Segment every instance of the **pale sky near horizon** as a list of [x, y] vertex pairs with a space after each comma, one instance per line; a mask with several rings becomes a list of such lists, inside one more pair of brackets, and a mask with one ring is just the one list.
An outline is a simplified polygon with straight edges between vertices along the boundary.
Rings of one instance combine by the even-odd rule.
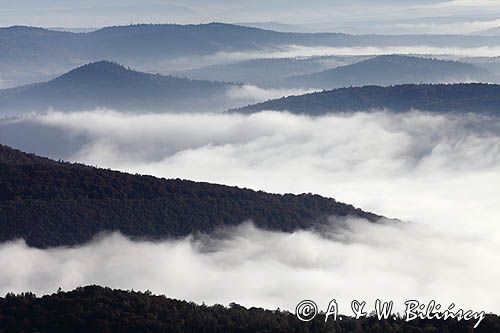
[[377, 32], [396, 33], [403, 32], [456, 33], [468, 33], [500, 26], [500, 0], [381, 0], [377, 1], [361, 0], [256, 0], [252, 1], [234, 0], [141, 0], [109, 0], [105, 1], [91, 0], [86, 1], [70, 0], [28, 0], [10, 1], [0, 0], [0, 26], [23, 25], [50, 27], [97, 27], [135, 23], [205, 23], [214, 21], [235, 23], [242, 22], [277, 22], [302, 26], [311, 30], [357, 32]]

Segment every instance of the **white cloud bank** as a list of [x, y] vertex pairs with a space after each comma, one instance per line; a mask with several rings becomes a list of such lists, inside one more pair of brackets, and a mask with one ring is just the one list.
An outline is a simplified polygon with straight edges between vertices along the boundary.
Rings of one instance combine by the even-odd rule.
[[170, 63], [188, 67], [188, 65], [196, 62], [199, 66], [249, 60], [253, 59], [310, 57], [317, 56], [358, 56], [395, 54], [408, 55], [443, 55], [461, 57], [497, 57], [500, 53], [500, 46], [457, 47], [443, 46], [442, 47], [425, 45], [371, 46], [339, 47], [317, 46], [288, 45], [281, 47], [267, 50], [236, 52], [220, 52], [195, 59], [193, 58], [186, 58], [174, 60]]
[[169, 178], [182, 178], [241, 186], [281, 193], [296, 193], [311, 192], [333, 197], [387, 216], [428, 223], [478, 220], [493, 223], [500, 214], [500, 191], [496, 185], [500, 180], [500, 123], [498, 118], [472, 115], [448, 116], [417, 112], [397, 115], [389, 113], [358, 113], [347, 115], [332, 115], [314, 118], [274, 112], [265, 112], [251, 115], [203, 114], [166, 114], [134, 115], [103, 111], [66, 114], [56, 113], [34, 117], [30, 121], [88, 138], [87, 143], [75, 152], [70, 159], [94, 165]]
[[226, 96], [231, 100], [239, 103], [239, 105], [252, 104], [263, 102], [271, 99], [275, 99], [292, 95], [301, 95], [314, 92], [317, 90], [311, 89], [266, 89], [262, 88], [252, 85], [243, 85], [241, 86], [234, 86], [228, 89]]
[[393, 300], [399, 310], [406, 299], [416, 299], [427, 302], [433, 299], [446, 306], [453, 303], [468, 309], [500, 312], [497, 283], [500, 270], [497, 254], [500, 249], [499, 239], [477, 235], [473, 232], [466, 234], [451, 230], [413, 225], [390, 226], [382, 225], [376, 226], [359, 220], [346, 222], [344, 229], [328, 230], [324, 236], [312, 232], [300, 231], [291, 234], [261, 231], [248, 224], [226, 232], [224, 237], [195, 239], [191, 238], [160, 243], [132, 242], [118, 235], [113, 235], [83, 247], [71, 249], [38, 250], [26, 247], [23, 242], [4, 244], [0, 249], [0, 265], [4, 268], [0, 280], [0, 292], [32, 290], [39, 294], [54, 292], [59, 287], [68, 290], [80, 285], [97, 284], [125, 289], [148, 290], [175, 298], [201, 302], [226, 304], [235, 301], [247, 306], [260, 306], [273, 309], [279, 307], [292, 310], [297, 303], [304, 299], [314, 299], [323, 310], [333, 297], [341, 304], [343, 313], [349, 313], [350, 303], [354, 298], [372, 304], [375, 299]]
[[[344, 47], [289, 45], [253, 51], [219, 52], [204, 56], [182, 57], [166, 61], [160, 66], [168, 70], [186, 70], [198, 68], [205, 66], [221, 64], [257, 59], [282, 58], [294, 58], [324, 56], [372, 56], [392, 54], [409, 55], [425, 55], [453, 57], [497, 57], [500, 53], [500, 46], [492, 45], [488, 46], [468, 47], [435, 46], [423, 45], [364, 46]], [[404, 24], [400, 27], [404, 29]]]
[[495, 117], [472, 115], [440, 115], [417, 112], [397, 115], [385, 112], [332, 115], [314, 118], [274, 112], [264, 112], [252, 115], [200, 114], [136, 115], [97, 111], [68, 114], [56, 113], [31, 118], [31, 122], [88, 137], [87, 143], [75, 152], [72, 159], [95, 165], [170, 178], [176, 177], [242, 186], [274, 192], [311, 192], [334, 197], [375, 212], [416, 222], [410, 225], [376, 226], [359, 221], [349, 221], [342, 230], [326, 230], [323, 235], [304, 231], [291, 234], [266, 232], [245, 226], [226, 232], [224, 236], [168, 241], [161, 243], [131, 242], [116, 235], [80, 248], [43, 250], [30, 249], [20, 242], [3, 245], [0, 250], [0, 266], [6, 268], [0, 276], [0, 292], [30, 289], [42, 293], [93, 283], [128, 289], [147, 289], [173, 297], [208, 303], [236, 301], [243, 304], [292, 309], [302, 298], [312, 298], [324, 306], [332, 296], [346, 306], [355, 298], [370, 300], [377, 297], [399, 301], [407, 298], [434, 299], [445, 304], [452, 302], [477, 310], [500, 312], [498, 293], [500, 235], [500, 120]]

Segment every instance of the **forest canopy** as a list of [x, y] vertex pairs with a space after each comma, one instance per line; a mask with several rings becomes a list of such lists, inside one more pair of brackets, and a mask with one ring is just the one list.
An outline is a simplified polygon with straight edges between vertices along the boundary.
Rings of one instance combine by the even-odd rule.
[[175, 179], [161, 179], [150, 176], [135, 175], [77, 164], [58, 162], [28, 154], [0, 145], [0, 242], [23, 238], [28, 245], [42, 248], [67, 245], [78, 245], [89, 241], [99, 233], [116, 231], [133, 238], [159, 239], [186, 236], [195, 232], [210, 232], [219, 227], [238, 225], [251, 219], [256, 226], [264, 229], [290, 232], [299, 229], [310, 228], [333, 217], [355, 216], [376, 222], [381, 216], [366, 212], [333, 199], [311, 194], [274, 194], [233, 187]]
[[495, 315], [488, 315], [477, 329], [473, 330], [474, 323], [454, 320], [417, 320], [406, 322], [402, 319], [378, 320], [375, 316], [356, 320], [350, 317], [343, 316], [336, 321], [328, 320], [325, 324], [325, 316], [321, 313], [313, 321], [305, 322], [299, 321], [294, 314], [287, 311], [262, 309], [253, 307], [249, 309], [232, 302], [228, 307], [221, 305], [210, 306], [170, 299], [164, 296], [155, 296], [148, 292], [140, 292], [117, 290], [95, 286], [86, 286], [67, 292], [60, 292], [38, 298], [33, 293], [9, 294], [4, 298], [0, 298], [0, 332], [76, 332], [172, 332], [195, 333], [266, 332], [341, 333], [345, 332], [398, 333], [451, 332], [455, 333], [482, 332], [500, 332], [500, 318]]

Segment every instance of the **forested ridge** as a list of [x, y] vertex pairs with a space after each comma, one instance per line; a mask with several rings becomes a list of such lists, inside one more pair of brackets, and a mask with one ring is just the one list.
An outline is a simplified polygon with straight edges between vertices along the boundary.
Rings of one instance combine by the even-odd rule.
[[98, 233], [118, 231], [128, 236], [153, 239], [184, 236], [197, 232], [209, 232], [220, 226], [234, 226], [251, 219], [258, 227], [272, 230], [289, 231], [311, 227], [326, 220], [331, 216], [354, 216], [376, 221], [380, 216], [360, 210], [332, 199], [310, 194], [294, 195], [290, 194], [278, 195], [233, 187], [176, 179], [159, 179], [151, 176], [135, 175], [77, 164], [58, 162], [25, 153], [0, 145], [0, 242], [21, 238], [25, 239], [28, 245], [42, 248], [56, 246], [81, 244], [90, 240]]
[[384, 87], [378, 86], [371, 86], [343, 88], [297, 96], [291, 96], [244, 107], [233, 111], [245, 113], [258, 112], [264, 110], [288, 111], [294, 113], [312, 115], [321, 115], [336, 112], [366, 111], [387, 109], [393, 111], [402, 112], [414, 109], [419, 110], [437, 112], [482, 112], [498, 114], [500, 107], [500, 85], [476, 83], [468, 84], [407, 84]]
[[75, 332], [144, 332], [227, 333], [234, 332], [245, 333], [266, 332], [309, 333], [322, 332], [341, 333], [345, 332], [398, 333], [451, 332], [455, 333], [484, 332], [498, 332], [500, 328], [500, 317], [489, 314], [474, 331], [472, 322], [460, 322], [450, 319], [445, 321], [435, 320], [418, 320], [406, 322], [402, 319], [380, 320], [372, 317], [357, 320], [343, 316], [341, 320], [324, 322], [324, 315], [318, 315], [312, 322], [301, 322], [291, 312], [276, 310], [272, 311], [254, 307], [248, 308], [232, 303], [227, 307], [220, 305], [209, 306], [171, 299], [161, 296], [154, 296], [148, 292], [143, 293], [131, 291], [114, 290], [97, 286], [87, 286], [68, 292], [60, 292], [39, 298], [31, 293], [24, 293], [19, 295], [9, 294], [4, 298], [0, 298], [0, 332]]
[[218, 107], [217, 100], [222, 98], [227, 89], [235, 85], [227, 83], [196, 80], [139, 72], [110, 61], [99, 61], [80, 66], [67, 73], [47, 82], [40, 83], [8, 89], [0, 90], [0, 112], [7, 112], [45, 111], [51, 108], [67, 111], [78, 110], [90, 110], [101, 107], [110, 109], [152, 111], [161, 110], [189, 110], [204, 107], [203, 110], [211, 110]]

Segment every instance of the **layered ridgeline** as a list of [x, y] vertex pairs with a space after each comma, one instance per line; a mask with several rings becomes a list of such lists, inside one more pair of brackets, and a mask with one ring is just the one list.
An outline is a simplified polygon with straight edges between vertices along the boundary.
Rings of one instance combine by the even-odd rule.
[[176, 71], [171, 72], [172, 75], [204, 80], [221, 81], [240, 82], [265, 87], [280, 87], [288, 78], [300, 75], [310, 74], [341, 66], [347, 65], [364, 60], [371, 57], [363, 56], [314, 56], [312, 57], [280, 58], [269, 58], [238, 61], [223, 64], [211, 65], [188, 70]]
[[[16, 57], [22, 57], [18, 61], [35, 59], [33, 54], [38, 54], [42, 59], [63, 62], [68, 59], [99, 57], [97, 58], [120, 57], [116, 60], [137, 59], [150, 60], [192, 55], [203, 55], [226, 51], [254, 50], [275, 45], [334, 46], [404, 46], [418, 45], [472, 47], [500, 44], [500, 38], [496, 36], [423, 35], [352, 35], [341, 33], [299, 33], [281, 32], [237, 25], [220, 23], [194, 25], [162, 24], [144, 24], [107, 27], [87, 33], [62, 32], [33, 27], [17, 26], [0, 29], [0, 35], [2, 50], [10, 51], [6, 53], [2, 52], [2, 60], [14, 61]], [[32, 55], [22, 53], [31, 47], [35, 49]]]
[[46, 247], [81, 244], [90, 240], [98, 233], [118, 231], [128, 236], [155, 239], [183, 236], [196, 232], [209, 232], [219, 227], [237, 225], [251, 219], [258, 227], [273, 230], [289, 231], [312, 227], [333, 217], [353, 216], [375, 221], [381, 217], [333, 200], [312, 194], [294, 195], [290, 194], [278, 195], [238, 188], [176, 179], [172, 180], [160, 179], [149, 176], [134, 175], [76, 164], [58, 162], [17, 151], [5, 146], [0, 146], [0, 242], [22, 238], [31, 246]]
[[[360, 46], [411, 46], [421, 45], [441, 47], [472, 47], [500, 45], [500, 36], [402, 35], [398, 36], [352, 35], [333, 33], [285, 33], [220, 23], [197, 25], [179, 25], [173, 24], [151, 25], [146, 24], [110, 27], [86, 33], [78, 33], [55, 31], [38, 28], [18, 26], [0, 29], [0, 72], [4, 80], [28, 82], [38, 82], [52, 76], [62, 73], [82, 64], [103, 59], [108, 59], [147, 71], [158, 71], [162, 69], [174, 69], [184, 64], [187, 59], [194, 58], [196, 64], [202, 57], [223, 52], [266, 51], [280, 50], [286, 45], [347, 47]], [[183, 58], [181, 62], [171, 61]]]
[[158, 111], [210, 111], [223, 109], [230, 104], [225, 103], [225, 95], [228, 89], [235, 86], [228, 83], [193, 80], [155, 74], [142, 73], [108, 61], [101, 61], [79, 67], [51, 81], [8, 89], [0, 90], [0, 114], [10, 114], [18, 112], [41, 111], [46, 111], [50, 108], [61, 110], [91, 110], [99, 107], [123, 110]]
[[463, 83], [478, 82], [489, 83], [500, 82], [500, 77], [483, 68], [469, 63], [414, 56], [394, 55], [385, 55], [376, 57], [358, 56], [329, 56], [302, 58], [286, 58], [249, 60], [225, 64], [213, 65], [187, 71], [173, 72], [179, 76], [184, 76], [194, 79], [241, 82], [247, 83], [269, 88], [292, 88], [331, 89], [343, 87], [371, 85], [379, 85], [384, 86], [398, 84], [417, 83]]
[[500, 85], [473, 83], [469, 84], [422, 84], [418, 85], [412, 84], [391, 86], [387, 87], [375, 86], [355, 87], [343, 88], [297, 96], [293, 96], [269, 101], [241, 108], [231, 112], [252, 113], [266, 110], [285, 111], [299, 114], [316, 115], [321, 115], [334, 112], [351, 112], [356, 111], [389, 110], [397, 112], [409, 111], [414, 109], [435, 112], [469, 112], [498, 114], [500, 107]]
[[307, 322], [300, 321], [292, 312], [278, 310], [267, 310], [255, 307], [249, 308], [233, 303], [226, 307], [222, 305], [207, 306], [153, 295], [149, 292], [140, 292], [117, 290], [95, 286], [86, 286], [67, 292], [60, 292], [38, 298], [30, 293], [17, 295], [9, 294], [4, 298], [0, 298], [0, 332], [137, 332], [232, 333], [275, 332], [279, 333], [300, 332], [316, 333], [325, 332], [345, 333], [350, 332], [378, 332], [389, 333], [412, 332], [452, 332], [456, 333], [469, 332], [497, 332], [500, 325], [500, 318], [495, 315], [487, 315], [477, 328], [473, 328], [475, 321], [458, 321], [454, 319], [440, 320], [436, 319], [428, 320], [416, 319], [408, 322], [401, 318], [381, 320], [373, 316], [356, 319], [342, 315], [334, 322], [332, 314], [326, 322], [324, 313], [319, 314], [313, 321]]
[[393, 55], [383, 55], [349, 65], [339, 67], [315, 73], [290, 77], [275, 83], [275, 86], [288, 87], [302, 87], [322, 89], [330, 89], [354, 86], [378, 85], [383, 86], [402, 84], [437, 83], [466, 83], [473, 82], [494, 83], [500, 81], [500, 77], [474, 65], [461, 62], [411, 56]]
[[[241, 84], [190, 79], [139, 72], [109, 61], [100, 61], [79, 67], [51, 81], [14, 88], [0, 90], [0, 115], [10, 115], [35, 111], [44, 112], [52, 108], [60, 111], [91, 110], [98, 108], [106, 108], [124, 111], [159, 112], [198, 112], [219, 111], [240, 106], [255, 100], [250, 96], [246, 99], [233, 93], [243, 88]], [[319, 87], [370, 84], [374, 83], [382, 85], [403, 82], [430, 81], [494, 81], [495, 75], [473, 65], [458, 62], [400, 56], [382, 56], [345, 66], [305, 76], [296, 76], [281, 80], [291, 86], [302, 87]], [[496, 86], [479, 85], [421, 86], [404, 85], [387, 89], [370, 87], [361, 89], [339, 90], [328, 95], [333, 98], [327, 102], [326, 108], [345, 110], [387, 107], [397, 109], [411, 107], [419, 108], [424, 107], [448, 109], [458, 107], [467, 108], [475, 104], [479, 110], [496, 106]], [[314, 103], [307, 106], [314, 115], [318, 103], [323, 104], [323, 100], [313, 100], [320, 95], [307, 95], [299, 99]], [[291, 62], [280, 62], [283, 66], [277, 71], [290, 69]], [[259, 105], [274, 105], [282, 103], [283, 99]], [[304, 71], [308, 66], [321, 66], [320, 62], [315, 64], [305, 63]], [[253, 61], [249, 67], [254, 67], [260, 61]], [[298, 100], [292, 97], [285, 102]], [[393, 62], [402, 66], [392, 66]]]

